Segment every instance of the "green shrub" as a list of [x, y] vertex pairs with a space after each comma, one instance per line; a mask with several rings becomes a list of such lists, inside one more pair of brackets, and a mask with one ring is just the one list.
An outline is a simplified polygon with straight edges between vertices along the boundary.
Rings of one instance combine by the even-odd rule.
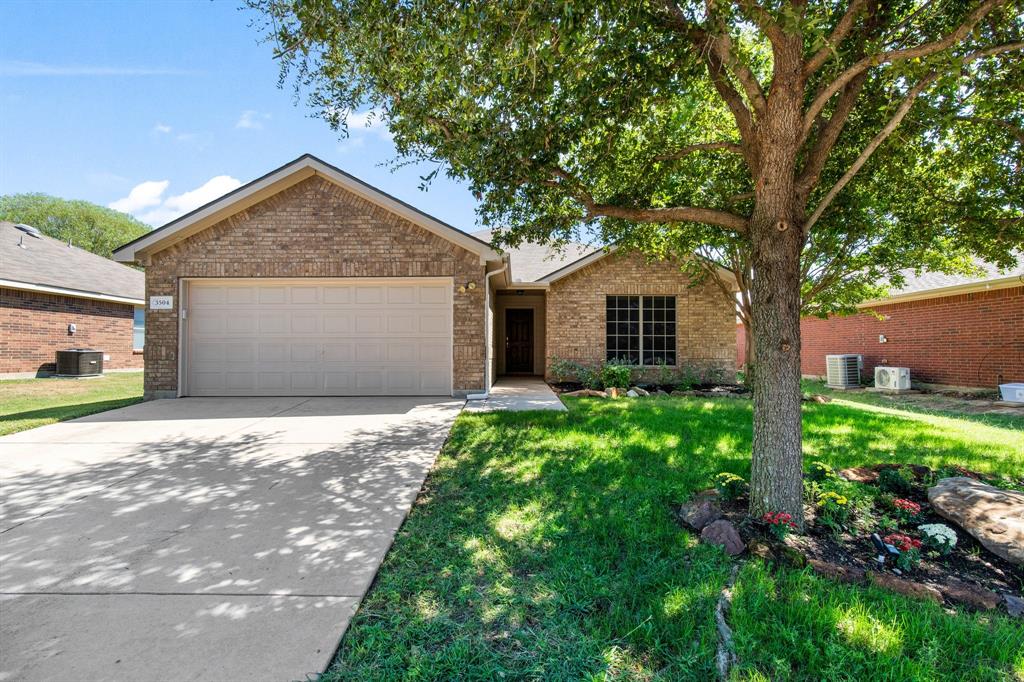
[[809, 466], [807, 477], [812, 481], [821, 482], [833, 478], [836, 476], [832, 468], [826, 464], [818, 461], [814, 461]]
[[739, 497], [747, 491], [747, 483], [743, 478], [735, 474], [728, 472], [723, 472], [716, 475], [715, 480], [715, 487], [724, 499], [729, 500], [733, 500]]
[[601, 367], [600, 374], [600, 379], [604, 388], [628, 388], [630, 384], [632, 376], [632, 366], [623, 362], [615, 361], [608, 361]]
[[581, 364], [555, 356], [551, 356], [549, 366], [549, 372], [556, 383], [562, 383], [574, 379], [579, 380]]
[[696, 385], [700, 383], [700, 377], [691, 365], [683, 365], [677, 370], [675, 382], [673, 382], [676, 390], [685, 391], [690, 390]]
[[883, 490], [893, 493], [905, 493], [910, 492], [913, 488], [915, 480], [912, 469], [908, 466], [904, 465], [893, 467], [887, 467], [879, 471], [878, 486]]
[[599, 390], [603, 388], [602, 372], [590, 366], [584, 365], [579, 365], [577, 372], [577, 380], [586, 388], [595, 390]]

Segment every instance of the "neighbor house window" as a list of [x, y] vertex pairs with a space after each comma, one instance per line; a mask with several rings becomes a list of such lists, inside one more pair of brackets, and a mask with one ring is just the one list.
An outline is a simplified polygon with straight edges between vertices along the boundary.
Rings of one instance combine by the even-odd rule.
[[133, 327], [133, 350], [140, 350], [144, 349], [145, 313], [144, 307], [139, 306], [134, 308]]
[[676, 302], [674, 296], [608, 296], [606, 300], [606, 360], [638, 365], [653, 366], [661, 364], [676, 365]]

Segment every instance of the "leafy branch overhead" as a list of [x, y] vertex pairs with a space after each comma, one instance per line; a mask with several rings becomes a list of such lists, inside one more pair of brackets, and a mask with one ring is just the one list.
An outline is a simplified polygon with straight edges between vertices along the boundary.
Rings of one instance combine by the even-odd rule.
[[268, 37], [278, 45], [283, 71], [328, 121], [341, 128], [347, 112], [372, 106], [387, 121], [402, 156], [436, 163], [438, 170], [468, 183], [481, 200], [480, 215], [503, 243], [567, 241], [585, 235], [659, 257], [674, 257], [733, 297], [731, 284], [719, 277], [723, 265], [740, 284], [740, 310], [756, 352], [751, 512], [784, 511], [801, 520], [799, 315], [847, 309], [879, 290], [879, 279], [898, 284], [901, 267], [967, 271], [975, 255], [1008, 267], [1024, 243], [1023, 159], [1024, 0], [636, 0], [623, 2], [506, 0], [249, 0], [264, 15]]

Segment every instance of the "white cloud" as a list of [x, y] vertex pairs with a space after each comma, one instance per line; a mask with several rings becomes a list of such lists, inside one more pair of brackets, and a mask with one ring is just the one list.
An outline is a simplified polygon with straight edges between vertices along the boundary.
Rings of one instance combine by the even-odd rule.
[[391, 140], [393, 136], [386, 123], [381, 109], [372, 109], [362, 112], [349, 112], [344, 119], [349, 135], [375, 135], [385, 140]]
[[171, 75], [188, 75], [193, 72], [177, 69], [138, 67], [71, 65], [48, 64], [37, 62], [9, 60], [0, 61], [0, 76], [148, 76]]
[[271, 118], [270, 114], [262, 113], [255, 110], [244, 110], [235, 126], [237, 129], [248, 129], [259, 130], [263, 128], [263, 121]]
[[168, 134], [172, 132], [172, 127], [162, 123], [158, 122], [153, 126], [153, 131], [159, 133], [164, 134]]
[[156, 226], [162, 225], [208, 203], [241, 186], [242, 182], [230, 176], [220, 175], [212, 178], [198, 188], [165, 198], [162, 195], [169, 185], [170, 181], [149, 181], [141, 183], [131, 190], [129, 196], [108, 204], [112, 208], [130, 213], [144, 222]]
[[162, 181], [147, 181], [139, 184], [132, 188], [127, 197], [111, 202], [108, 206], [113, 209], [127, 213], [135, 213], [143, 209], [161, 204], [161, 196], [169, 185], [170, 181], [164, 180]]

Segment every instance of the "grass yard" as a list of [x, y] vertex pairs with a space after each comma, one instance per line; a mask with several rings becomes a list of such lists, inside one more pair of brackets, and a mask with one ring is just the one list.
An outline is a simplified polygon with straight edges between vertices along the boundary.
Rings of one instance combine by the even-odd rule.
[[[749, 477], [751, 407], [748, 401], [661, 398], [639, 401], [569, 400], [570, 412], [498, 413], [460, 416], [450, 438], [341, 645], [335, 663], [321, 680], [528, 679], [561, 680], [629, 679], [712, 680], [717, 637], [712, 612], [731, 565], [718, 549], [699, 544], [673, 520], [672, 509], [722, 470]], [[801, 570], [769, 568], [755, 559], [744, 564], [738, 575], [730, 617], [740, 660], [732, 675], [741, 680], [1024, 680], [1024, 625], [1004, 615], [952, 612], [875, 588], [840, 585]], [[806, 453], [838, 467], [889, 461], [963, 465], [980, 471], [1009, 472], [1024, 469], [1024, 429], [870, 406], [834, 404], [805, 406]]]
[[98, 378], [80, 379], [46, 378], [0, 381], [0, 435], [8, 434], [133, 404], [142, 401], [143, 385], [143, 372], [112, 372]]

